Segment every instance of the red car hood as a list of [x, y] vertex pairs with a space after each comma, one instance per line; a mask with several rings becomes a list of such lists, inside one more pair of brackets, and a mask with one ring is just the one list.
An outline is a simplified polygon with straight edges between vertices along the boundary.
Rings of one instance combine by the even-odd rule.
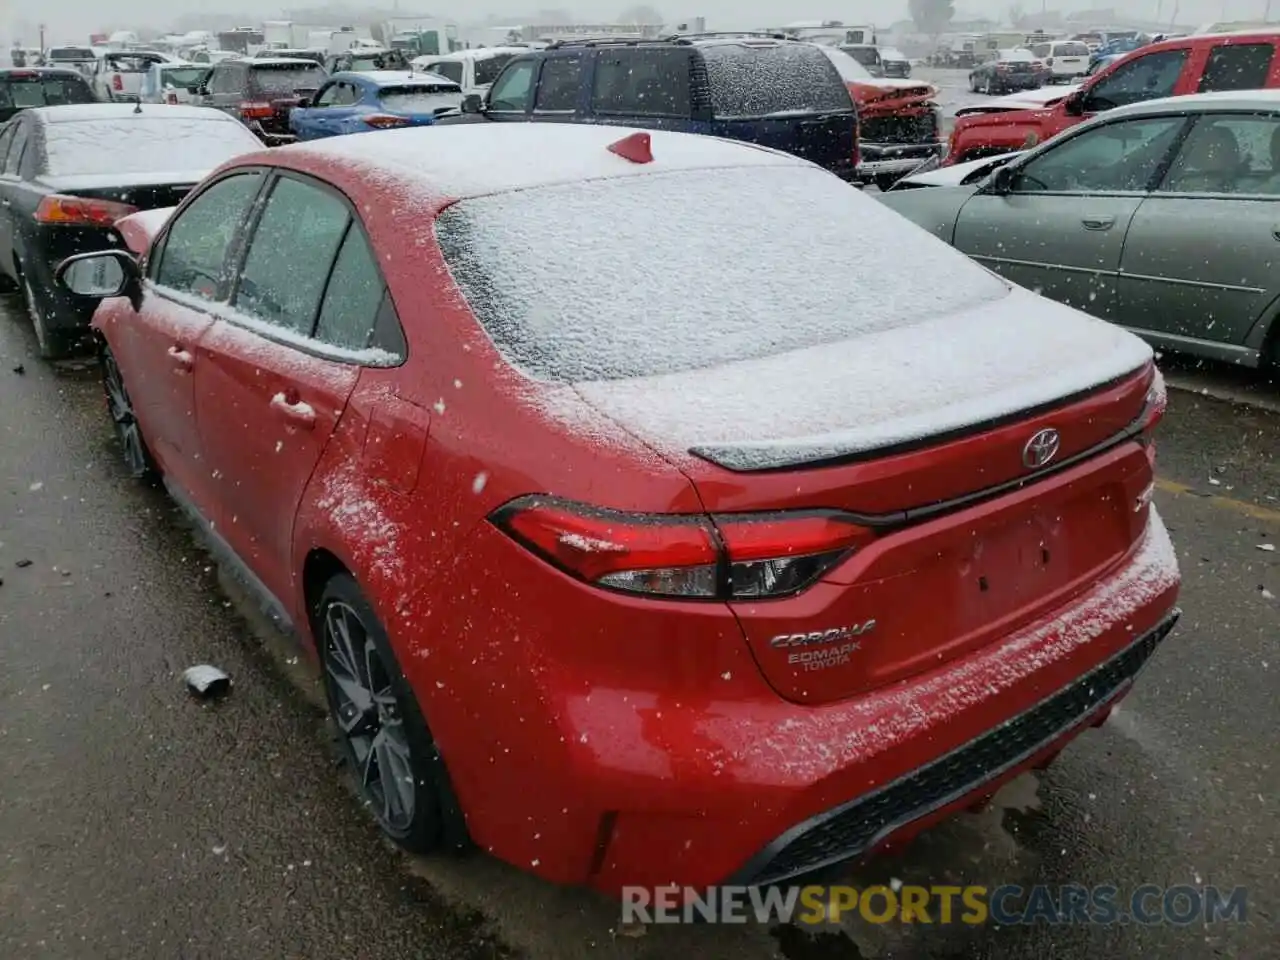
[[1036, 109], [1004, 110], [999, 112], [967, 114], [957, 117], [956, 124], [967, 130], [977, 128], [991, 128], [1011, 126], [1025, 126], [1037, 129], [1055, 111], [1045, 108], [1034, 108]]
[[902, 109], [921, 106], [934, 100], [938, 93], [938, 87], [928, 83], [909, 80], [883, 79], [848, 82], [847, 86], [854, 101], [863, 117], [892, 114]]

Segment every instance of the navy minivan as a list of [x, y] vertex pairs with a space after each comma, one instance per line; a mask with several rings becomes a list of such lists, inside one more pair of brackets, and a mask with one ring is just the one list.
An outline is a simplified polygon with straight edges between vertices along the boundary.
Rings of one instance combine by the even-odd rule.
[[467, 98], [462, 116], [443, 118], [437, 124], [512, 121], [532, 121], [606, 124], [712, 135], [756, 144], [800, 156], [850, 181], [857, 168], [857, 118], [850, 94], [831, 60], [816, 46], [771, 35], [719, 35], [697, 34], [658, 39], [600, 39], [560, 41], [510, 59], [483, 99]]

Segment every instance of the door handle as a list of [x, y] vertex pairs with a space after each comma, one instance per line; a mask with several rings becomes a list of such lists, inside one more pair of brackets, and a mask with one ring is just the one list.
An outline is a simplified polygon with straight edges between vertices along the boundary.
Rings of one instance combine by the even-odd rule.
[[7, 199], [3, 199], [5, 200], [0, 201], [0, 205], [6, 208], [11, 207], [11, 201]]
[[1115, 225], [1115, 218], [1111, 217], [1109, 218], [1085, 218], [1081, 220], [1082, 225], [1088, 230], [1097, 231], [1106, 231]]
[[302, 429], [313, 429], [316, 422], [315, 412], [311, 405], [299, 400], [291, 400], [283, 393], [277, 393], [271, 399], [270, 406], [278, 415], [291, 424]]
[[178, 368], [183, 371], [188, 371], [192, 369], [194, 364], [194, 359], [191, 353], [179, 346], [172, 346], [167, 349], [167, 354]]

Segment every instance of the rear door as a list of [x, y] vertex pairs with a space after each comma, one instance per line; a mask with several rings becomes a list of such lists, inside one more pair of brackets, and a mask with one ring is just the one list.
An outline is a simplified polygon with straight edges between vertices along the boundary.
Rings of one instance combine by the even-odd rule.
[[1016, 283], [1102, 318], [1115, 320], [1121, 256], [1131, 221], [1158, 176], [1187, 120], [1181, 115], [1118, 121], [1098, 126], [1054, 143], [1017, 166], [1009, 194], [980, 191], [960, 209], [953, 242], [957, 248]]
[[220, 529], [225, 539], [277, 598], [290, 596], [292, 526], [302, 494], [358, 378], [360, 367], [350, 351], [335, 351], [313, 337], [334, 265], [352, 222], [351, 206], [340, 194], [317, 181], [283, 174], [275, 180], [248, 242], [232, 296], [232, 309], [200, 341], [196, 369], [197, 411], [207, 455], [205, 467], [215, 479]]
[[856, 140], [856, 120], [849, 93], [835, 66], [823, 53], [810, 45], [775, 42], [754, 43], [708, 44], [699, 49], [705, 61], [713, 118], [712, 133], [788, 152], [833, 171], [842, 172], [852, 167]]
[[290, 127], [300, 139], [307, 140], [336, 135], [343, 132], [342, 122], [351, 116], [357, 97], [356, 87], [344, 81], [330, 81], [319, 90], [311, 107], [293, 109], [290, 119]]
[[1200, 115], [1158, 188], [1138, 209], [1125, 244], [1119, 290], [1119, 318], [1126, 325], [1157, 334], [1173, 349], [1186, 340], [1208, 341], [1223, 348], [1224, 356], [1241, 355], [1255, 323], [1266, 316], [1280, 295], [1280, 150], [1280, 116], [1274, 115]]
[[1206, 92], [1262, 89], [1267, 87], [1276, 50], [1272, 42], [1252, 43], [1235, 43], [1225, 42], [1215, 45], [1210, 50], [1195, 92]]
[[170, 479], [177, 483], [206, 518], [214, 519], [213, 481], [207, 468], [196, 417], [194, 378], [198, 343], [214, 321], [213, 312], [226, 301], [231, 282], [230, 267], [234, 250], [265, 177], [260, 170], [239, 171], [212, 182], [176, 214], [154, 246], [145, 266], [148, 280], [138, 312], [114, 323], [106, 335], [128, 378], [134, 406], [150, 445]]

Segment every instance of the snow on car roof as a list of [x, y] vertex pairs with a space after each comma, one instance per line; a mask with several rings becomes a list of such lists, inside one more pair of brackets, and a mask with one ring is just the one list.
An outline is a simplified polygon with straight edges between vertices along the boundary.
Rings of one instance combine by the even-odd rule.
[[382, 70], [383, 71], [345, 71], [334, 73], [334, 77], [347, 76], [355, 77], [375, 84], [380, 87], [410, 86], [417, 87], [424, 84], [437, 83], [447, 84], [454, 87], [458, 86], [455, 82], [446, 78], [432, 73]]
[[262, 57], [245, 60], [252, 68], [265, 67], [304, 66], [311, 68], [320, 66], [315, 60], [305, 57]]
[[434, 55], [425, 55], [414, 58], [413, 62], [459, 62], [469, 60], [482, 60], [501, 55], [517, 55], [531, 52], [529, 47], [486, 47]]
[[50, 107], [34, 108], [31, 112], [47, 123], [78, 122], [101, 120], [127, 120], [135, 118], [157, 119], [155, 118], [240, 122], [228, 114], [214, 108], [180, 105], [142, 105], [140, 112], [134, 102], [122, 103], [108, 103], [65, 105]]
[[[738, 142], [700, 135], [583, 124], [506, 124], [492, 123], [381, 131], [377, 136], [332, 138], [276, 148], [271, 153], [305, 155], [335, 161], [349, 160], [407, 186], [419, 186], [433, 195], [462, 198], [580, 181], [660, 174], [689, 170], [759, 166], [811, 166], [800, 158]], [[652, 163], [636, 163], [611, 153], [607, 146], [638, 132], [651, 136]]]

